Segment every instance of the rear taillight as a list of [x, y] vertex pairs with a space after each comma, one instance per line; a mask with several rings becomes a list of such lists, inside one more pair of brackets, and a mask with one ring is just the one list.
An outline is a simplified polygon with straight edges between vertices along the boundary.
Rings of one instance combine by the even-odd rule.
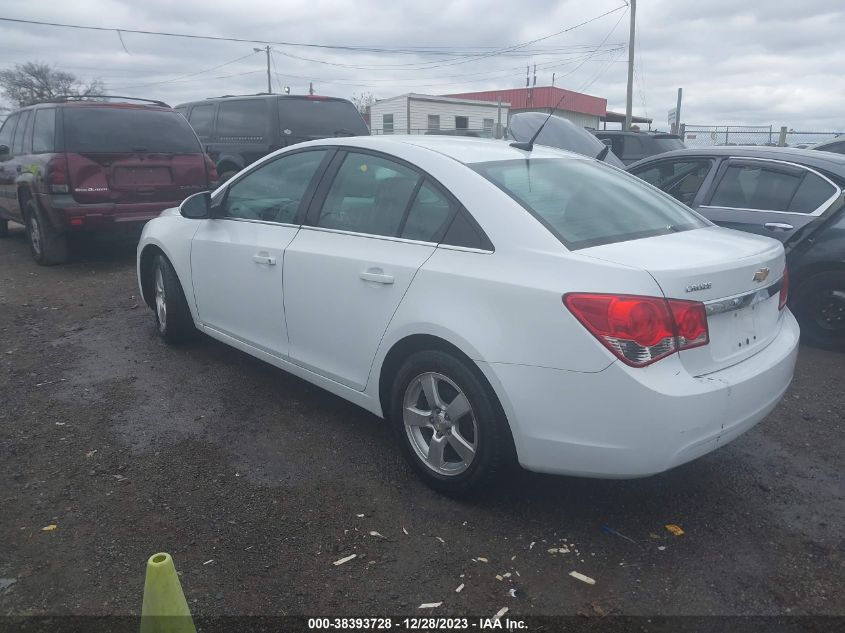
[[781, 286], [779, 293], [779, 310], [783, 310], [786, 305], [788, 300], [789, 287], [788, 270], [785, 266], [782, 279]]
[[64, 156], [55, 156], [48, 161], [45, 168], [45, 182], [50, 193], [69, 193], [69, 177], [67, 161]]
[[703, 303], [644, 296], [588, 293], [570, 293], [563, 296], [564, 303], [578, 320], [604, 345], [622, 361], [632, 366], [641, 367], [648, 365], [677, 351], [705, 345], [710, 341], [705, 308]]
[[212, 189], [216, 188], [218, 184], [219, 180], [219, 176], [214, 162], [207, 154], [204, 157], [209, 186]]

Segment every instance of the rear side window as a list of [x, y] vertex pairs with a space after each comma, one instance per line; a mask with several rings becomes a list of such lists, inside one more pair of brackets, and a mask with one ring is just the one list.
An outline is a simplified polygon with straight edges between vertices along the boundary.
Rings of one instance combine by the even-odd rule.
[[19, 117], [18, 112], [8, 117], [0, 130], [0, 145], [5, 145], [11, 151], [13, 135], [15, 130], [16, 123]]
[[730, 165], [716, 188], [710, 201], [711, 206], [797, 213], [811, 213], [820, 207], [825, 201], [833, 196], [836, 190], [830, 183], [810, 172], [802, 170], [781, 170], [773, 167], [753, 165]]
[[12, 153], [18, 155], [22, 154], [24, 150], [24, 144], [25, 132], [27, 132], [31, 111], [22, 111], [20, 118], [15, 134], [13, 144]]
[[196, 133], [200, 137], [208, 137], [212, 135], [213, 127], [214, 113], [216, 106], [212, 104], [195, 106], [190, 112], [189, 121]]
[[473, 168], [519, 203], [538, 219], [570, 249], [575, 249], [660, 235], [708, 226], [707, 222], [682, 205], [650, 187], [637, 178], [593, 161], [578, 159], [528, 159], [475, 164]]
[[66, 151], [78, 153], [172, 153], [192, 154], [202, 152], [194, 131], [184, 118], [174, 111], [154, 109], [115, 107], [72, 106], [64, 108], [64, 130]]
[[340, 136], [368, 135], [369, 132], [362, 118], [353, 104], [345, 101], [299, 98], [279, 98], [278, 105], [281, 134], [317, 138]]
[[268, 122], [266, 101], [262, 99], [252, 99], [248, 100], [228, 101], [220, 102], [217, 126], [217, 134], [219, 138], [227, 140], [239, 140], [247, 142], [261, 141], [264, 137]]
[[426, 182], [420, 188], [410, 209], [402, 231], [400, 237], [415, 240], [433, 242], [437, 241], [451, 216], [452, 205], [448, 198], [440, 191]]
[[807, 172], [789, 204], [787, 211], [795, 213], [811, 213], [817, 210], [836, 193], [836, 189], [829, 183], [820, 177], [810, 172]]
[[420, 179], [419, 174], [405, 166], [383, 158], [351, 152], [345, 158], [330, 188], [318, 219], [317, 226], [333, 229], [383, 236], [397, 236], [403, 218]]
[[44, 153], [54, 151], [55, 127], [55, 108], [36, 110], [33, 137], [33, 153]]

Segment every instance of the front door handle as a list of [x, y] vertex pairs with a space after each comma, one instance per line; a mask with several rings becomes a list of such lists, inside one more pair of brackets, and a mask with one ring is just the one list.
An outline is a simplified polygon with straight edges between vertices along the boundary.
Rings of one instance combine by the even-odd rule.
[[781, 230], [786, 231], [793, 230], [795, 226], [785, 223], [774, 222], [770, 223], [765, 223], [764, 227], [769, 230], [776, 231]]
[[271, 266], [276, 265], [276, 258], [270, 255], [265, 252], [261, 252], [252, 256], [253, 261], [258, 264], [261, 264]]
[[391, 275], [385, 274], [381, 268], [371, 268], [360, 273], [360, 278], [365, 281], [389, 285], [394, 283], [394, 277]]

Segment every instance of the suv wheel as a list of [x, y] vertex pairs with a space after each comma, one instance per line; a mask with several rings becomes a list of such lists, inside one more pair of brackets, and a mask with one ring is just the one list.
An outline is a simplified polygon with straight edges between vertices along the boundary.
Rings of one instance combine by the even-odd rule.
[[176, 273], [168, 259], [162, 255], [157, 255], [153, 263], [152, 274], [153, 305], [157, 330], [162, 338], [169, 344], [176, 344], [191, 339], [196, 332], [191, 314], [183, 291]]
[[397, 439], [406, 458], [417, 473], [430, 487], [447, 494], [459, 496], [474, 492], [490, 484], [507, 464], [511, 439], [505, 417], [489, 387], [465, 362], [442, 350], [414, 352], [403, 364], [395, 376], [392, 392], [390, 416]]
[[801, 337], [808, 343], [815, 346], [834, 350], [845, 351], [845, 271], [834, 270], [818, 273], [807, 279], [797, 289], [794, 299], [795, 312], [801, 326]]
[[67, 236], [55, 230], [34, 202], [30, 198], [24, 206], [24, 213], [26, 221], [26, 230], [29, 241], [31, 253], [38, 264], [47, 266], [65, 263], [68, 259], [68, 249]]

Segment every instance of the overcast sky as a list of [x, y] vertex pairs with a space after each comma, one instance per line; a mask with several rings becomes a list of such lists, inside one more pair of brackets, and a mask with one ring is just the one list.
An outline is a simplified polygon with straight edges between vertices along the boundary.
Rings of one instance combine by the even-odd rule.
[[[46, 3], [18, 0], [3, 0], [0, 17], [106, 27], [232, 37], [283, 42], [388, 49], [381, 53], [274, 44], [272, 81], [274, 92], [288, 85], [293, 93], [305, 93], [311, 80], [318, 94], [346, 97], [363, 92], [384, 98], [411, 91], [436, 94], [525, 86], [525, 64], [538, 65], [537, 85], [549, 85], [554, 71], [556, 85], [606, 98], [610, 109], [624, 111], [629, 13], [624, 0], [521, 0], [517, 1], [449, 0], [386, 3], [378, 0], [306, 0], [214, 2], [207, 0], [74, 0]], [[762, 124], [824, 131], [845, 130], [845, 48], [842, 44], [845, 4], [842, 0], [638, 0], [634, 113], [653, 117], [658, 127], [666, 128], [667, 110], [675, 104], [677, 87], [684, 87], [683, 120], [689, 124]], [[265, 53], [252, 53], [253, 44], [199, 40], [125, 33], [99, 32], [0, 22], [0, 69], [25, 61], [45, 61], [84, 79], [101, 79], [111, 93], [162, 99], [172, 104], [204, 97], [266, 90]], [[547, 37], [622, 6], [619, 10], [562, 34]], [[424, 47], [435, 47], [431, 55], [410, 52]]]

